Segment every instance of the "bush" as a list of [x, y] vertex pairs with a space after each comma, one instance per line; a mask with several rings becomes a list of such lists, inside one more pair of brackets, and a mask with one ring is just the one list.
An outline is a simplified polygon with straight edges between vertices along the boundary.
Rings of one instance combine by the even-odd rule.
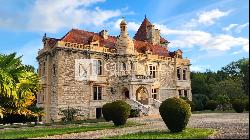
[[209, 100], [209, 99], [206, 95], [200, 94], [194, 94], [192, 98], [194, 105], [195, 103], [195, 108], [193, 110], [197, 111], [201, 111], [204, 110], [206, 105]]
[[249, 100], [246, 100], [245, 103], [245, 110], [248, 111], [249, 111]]
[[218, 104], [215, 100], [210, 100], [207, 102], [206, 109], [213, 111], [217, 108]]
[[245, 105], [243, 101], [238, 99], [237, 99], [233, 101], [232, 104], [233, 109], [238, 113], [242, 113], [244, 111]]
[[102, 109], [102, 113], [105, 120], [107, 121], [111, 121], [112, 120], [111, 115], [112, 113], [110, 107], [111, 107], [111, 103], [105, 103], [107, 104], [103, 105]]
[[191, 109], [190, 105], [180, 98], [172, 97], [174, 98], [169, 98], [162, 102], [162, 103], [159, 109], [160, 114], [164, 122], [168, 128], [171, 132], [181, 132], [187, 126], [189, 119], [191, 115]]
[[130, 116], [128, 117], [132, 118], [135, 117], [139, 117], [140, 115], [140, 109], [131, 109], [130, 112]]
[[62, 120], [64, 123], [68, 123], [74, 121], [77, 113], [79, 112], [79, 109], [72, 108], [68, 107], [67, 109], [60, 109], [60, 112], [63, 114], [64, 118], [63, 116]]
[[218, 101], [219, 107], [218, 109], [223, 111], [231, 109], [230, 108], [230, 98], [226, 95], [218, 95], [216, 98], [217, 103]]
[[126, 122], [130, 114], [130, 112], [131, 108], [129, 104], [128, 105], [125, 101], [119, 100], [112, 102], [110, 106], [109, 104], [108, 110], [110, 110], [107, 112], [112, 112], [108, 115], [110, 115], [110, 118], [113, 122], [115, 126], [117, 126], [124, 125]]

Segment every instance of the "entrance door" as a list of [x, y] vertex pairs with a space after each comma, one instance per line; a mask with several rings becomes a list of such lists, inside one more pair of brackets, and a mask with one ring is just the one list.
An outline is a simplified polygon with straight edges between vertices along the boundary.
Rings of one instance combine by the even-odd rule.
[[96, 108], [96, 119], [97, 119], [101, 118], [102, 114], [102, 108]]
[[148, 93], [146, 88], [145, 87], [141, 87], [137, 89], [136, 92], [136, 100], [145, 105], [149, 104], [148, 103]]

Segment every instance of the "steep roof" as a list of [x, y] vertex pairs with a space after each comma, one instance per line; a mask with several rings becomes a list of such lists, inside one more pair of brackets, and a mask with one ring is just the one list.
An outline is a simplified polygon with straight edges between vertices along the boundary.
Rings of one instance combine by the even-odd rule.
[[74, 29], [73, 29], [69, 31], [65, 36], [60, 39], [62, 41], [76, 43], [85, 44], [83, 45], [88, 44], [90, 43], [88, 42], [95, 41], [99, 40], [101, 46], [104, 46], [109, 48], [113, 48], [116, 42], [116, 37], [112, 36], [108, 36], [108, 39], [104, 39], [99, 33], [90, 32], [82, 30]]
[[[145, 17], [139, 28], [134, 37], [135, 40], [143, 41], [147, 41], [147, 32], [148, 32], [147, 28], [148, 26], [152, 26], [151, 22]], [[165, 38], [161, 37], [160, 38], [160, 42], [162, 43], [164, 43], [168, 42]]]
[[[74, 43], [84, 44], [84, 45], [88, 44], [93, 41], [99, 41], [100, 45], [108, 48], [114, 48], [116, 43], [117, 37], [109, 35], [107, 39], [104, 39], [100, 34], [100, 33], [89, 32], [84, 30], [75, 29], [71, 29], [67, 34], [60, 39], [51, 39], [49, 42], [52, 44], [56, 43], [58, 41], [62, 41]], [[153, 25], [147, 20], [149, 19], [145, 18], [142, 23], [140, 27], [135, 35], [133, 42], [134, 42], [135, 50], [140, 53], [144, 53], [148, 50], [150, 50], [153, 54], [163, 56], [171, 56], [174, 54], [170, 55], [172, 53], [168, 51], [167, 48], [160, 45], [154, 45], [146, 41], [146, 37], [147, 31], [146, 27]], [[161, 42], [166, 42], [168, 41], [161, 37]]]

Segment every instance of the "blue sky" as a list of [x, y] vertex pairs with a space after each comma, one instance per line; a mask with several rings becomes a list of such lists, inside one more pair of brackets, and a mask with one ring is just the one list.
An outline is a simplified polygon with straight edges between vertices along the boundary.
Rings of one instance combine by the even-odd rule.
[[183, 50], [184, 56], [190, 58], [192, 65], [190, 70], [197, 71], [204, 71], [208, 69], [215, 71], [231, 62], [244, 57], [249, 58], [249, 0], [154, 0], [24, 0], [0, 0], [0, 53], [7, 53], [16, 52], [22, 56], [23, 63], [32, 65], [37, 68], [36, 58], [38, 50], [42, 48], [42, 37], [46, 32], [48, 37], [60, 38], [67, 33], [70, 29], [75, 28], [98, 32], [103, 29], [107, 29], [110, 35], [119, 35], [119, 23], [124, 16], [128, 24], [128, 30], [132, 38], [140, 25], [146, 14], [151, 23], [155, 24], [157, 28], [161, 30], [161, 35], [171, 42], [168, 50], [174, 51], [179, 48]]

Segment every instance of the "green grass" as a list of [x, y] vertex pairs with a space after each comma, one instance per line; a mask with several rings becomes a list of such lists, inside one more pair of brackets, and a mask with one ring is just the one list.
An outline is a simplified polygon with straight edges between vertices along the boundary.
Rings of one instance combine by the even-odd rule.
[[168, 131], [162, 131], [146, 132], [142, 132], [131, 134], [124, 135], [111, 137], [109, 138], [103, 138], [106, 139], [202, 139], [206, 138], [210, 135], [214, 134], [216, 132], [214, 129], [210, 129], [194, 128], [186, 128], [183, 132], [177, 133], [171, 133]]
[[[26, 128], [10, 130], [1, 130], [0, 133], [0, 139], [21, 139], [28, 138], [41, 137], [53, 135], [57, 135], [71, 133], [75, 133], [82, 132], [100, 130], [105, 129], [109, 129], [118, 128], [114, 126], [113, 123], [94, 123], [88, 126], [66, 125], [62, 127], [56, 127], [36, 128]], [[125, 125], [119, 127], [129, 127], [137, 125], [142, 125], [137, 123], [131, 122], [129, 122]]]
[[[205, 110], [201, 111], [194, 111], [191, 113], [195, 114], [208, 113], [237, 113], [233, 110], [228, 110], [224, 111], [216, 110], [213, 111], [209, 110]], [[245, 111], [242, 113], [247, 113]]]

